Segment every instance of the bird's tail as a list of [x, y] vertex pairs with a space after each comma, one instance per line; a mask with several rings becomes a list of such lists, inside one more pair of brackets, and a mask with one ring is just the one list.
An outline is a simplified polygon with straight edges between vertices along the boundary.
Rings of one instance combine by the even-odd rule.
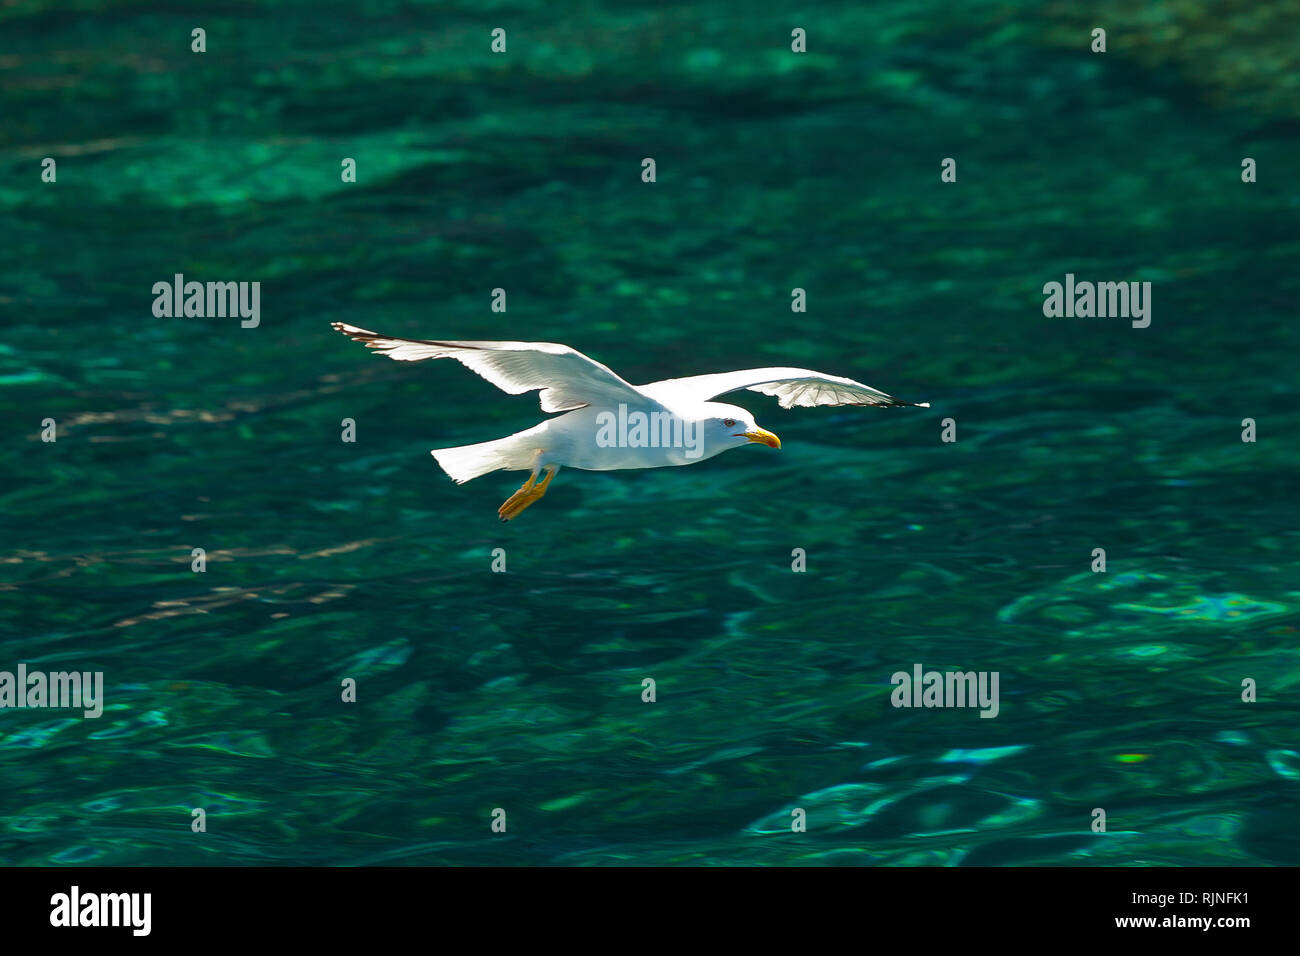
[[440, 466], [458, 485], [493, 471], [503, 469], [520, 470], [532, 467], [532, 458], [535, 450], [521, 447], [529, 443], [521, 441], [527, 433], [525, 432], [478, 444], [430, 450]]

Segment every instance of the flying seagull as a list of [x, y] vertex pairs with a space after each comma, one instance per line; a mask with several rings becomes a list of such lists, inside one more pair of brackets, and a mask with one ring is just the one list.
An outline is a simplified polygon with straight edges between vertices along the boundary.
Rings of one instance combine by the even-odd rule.
[[542, 412], [564, 414], [507, 437], [478, 444], [431, 450], [439, 465], [458, 485], [495, 470], [521, 470], [531, 472], [523, 487], [502, 504], [498, 513], [503, 522], [513, 518], [542, 497], [561, 466], [597, 471], [686, 465], [709, 458], [731, 448], [751, 443], [781, 448], [778, 436], [758, 426], [748, 410], [709, 399], [741, 388], [776, 397], [782, 408], [849, 405], [929, 407], [928, 403], [906, 403], [851, 379], [799, 368], [758, 368], [670, 379], [635, 387], [606, 366], [565, 345], [541, 342], [420, 340], [390, 337], [335, 321], [332, 328], [398, 362], [451, 357], [510, 395], [539, 389]]

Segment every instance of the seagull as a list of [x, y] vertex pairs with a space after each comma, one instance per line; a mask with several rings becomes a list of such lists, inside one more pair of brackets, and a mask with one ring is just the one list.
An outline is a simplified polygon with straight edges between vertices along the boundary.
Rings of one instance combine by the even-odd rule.
[[498, 510], [499, 519], [508, 522], [542, 497], [561, 466], [594, 471], [680, 466], [701, 461], [734, 447], [755, 443], [779, 449], [782, 443], [775, 434], [758, 426], [750, 413], [741, 407], [709, 400], [742, 388], [778, 398], [781, 408], [852, 405], [929, 407], [928, 403], [906, 403], [854, 380], [800, 368], [756, 368], [671, 379], [635, 386], [605, 366], [569, 346], [547, 342], [422, 340], [391, 337], [336, 321], [332, 328], [396, 361], [452, 358], [510, 395], [538, 390], [542, 412], [563, 414], [504, 438], [466, 446], [432, 449], [432, 456], [457, 485], [496, 470], [529, 471], [528, 480]]

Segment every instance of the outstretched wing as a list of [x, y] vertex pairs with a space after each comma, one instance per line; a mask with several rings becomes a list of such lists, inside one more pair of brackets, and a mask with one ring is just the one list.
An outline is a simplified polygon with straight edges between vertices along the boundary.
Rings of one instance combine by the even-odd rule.
[[563, 412], [594, 404], [645, 403], [645, 396], [607, 367], [565, 345], [539, 342], [418, 340], [388, 337], [340, 322], [332, 322], [333, 328], [383, 355], [399, 361], [452, 358], [509, 394], [519, 394], [540, 388], [540, 405], [544, 412]]
[[662, 402], [681, 401], [705, 401], [731, 391], [746, 389], [777, 397], [782, 408], [850, 405], [902, 406], [930, 407], [928, 403], [911, 403], [900, 401], [885, 393], [850, 379], [800, 368], [760, 368], [702, 375], [661, 381], [642, 386], [642, 391]]

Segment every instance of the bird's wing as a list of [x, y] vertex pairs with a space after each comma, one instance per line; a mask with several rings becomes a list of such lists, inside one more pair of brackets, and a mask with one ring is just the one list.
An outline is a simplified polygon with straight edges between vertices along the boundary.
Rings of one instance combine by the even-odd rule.
[[540, 388], [540, 405], [544, 412], [564, 412], [589, 405], [624, 402], [644, 404], [645, 396], [607, 367], [565, 345], [539, 342], [418, 340], [388, 337], [340, 322], [332, 322], [333, 328], [383, 355], [399, 361], [452, 358], [509, 394], [519, 394]]
[[[916, 404], [900, 401], [880, 391], [850, 379], [800, 368], [761, 368], [710, 374], [661, 381], [642, 386], [642, 391], [660, 401], [684, 400], [689, 401], [705, 401], [731, 391], [746, 389], [777, 397], [782, 408], [799, 407], [853, 405], [902, 406]], [[929, 407], [928, 403], [920, 403], [916, 407]]]

